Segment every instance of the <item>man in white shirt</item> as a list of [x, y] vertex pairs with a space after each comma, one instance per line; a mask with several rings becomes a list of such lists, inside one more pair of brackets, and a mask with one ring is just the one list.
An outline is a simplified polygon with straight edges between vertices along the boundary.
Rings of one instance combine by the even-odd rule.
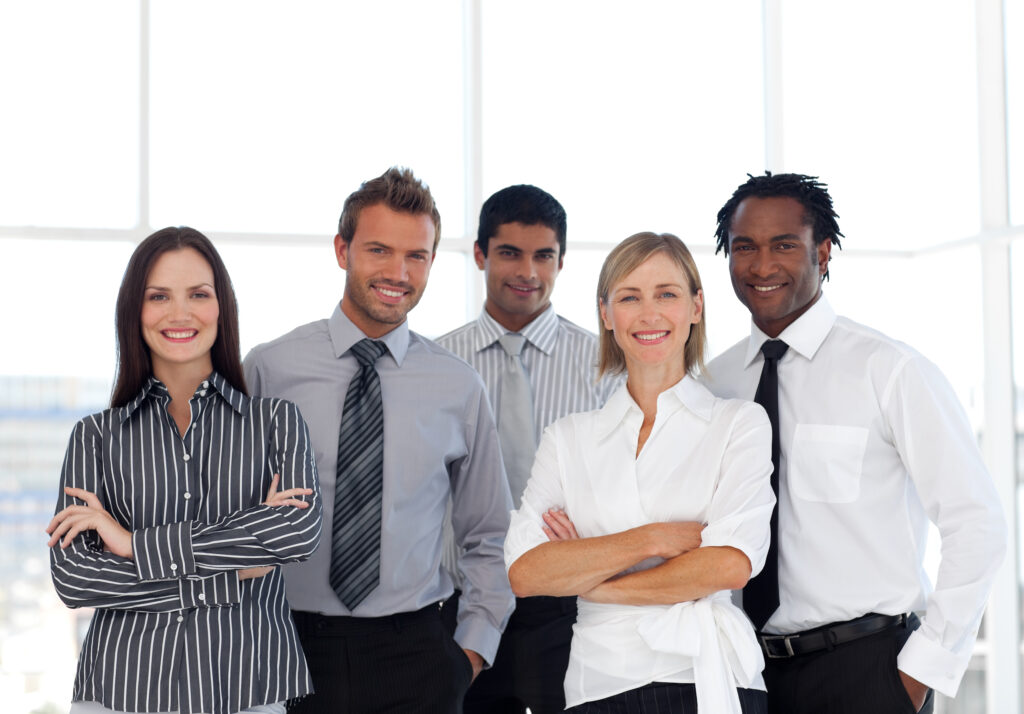
[[[498, 421], [499, 437], [514, 502], [518, 508], [541, 433], [549, 424], [570, 413], [594, 410], [602, 406], [620, 380], [597, 380], [597, 337], [555, 313], [550, 298], [565, 255], [567, 222], [565, 210], [553, 196], [532, 185], [514, 185], [498, 191], [482, 205], [474, 253], [476, 262], [485, 275], [486, 300], [479, 318], [439, 338], [437, 343], [468, 361], [483, 378]], [[503, 635], [494, 664], [477, 678], [464, 699], [464, 712], [525, 712], [527, 705], [534, 714], [564, 711], [565, 705], [563, 685], [576, 611], [575, 597], [517, 598], [516, 608]], [[506, 380], [509, 369], [521, 370], [524, 388], [518, 398]], [[512, 430], [504, 422], [515, 418], [510, 401], [524, 396], [518, 429]], [[511, 356], [502, 344], [510, 333], [521, 347], [520, 357]], [[449, 546], [444, 561], [453, 566], [458, 550]], [[445, 608], [451, 608], [458, 598], [452, 598]]]
[[[777, 599], [771, 599], [759, 635], [766, 657], [765, 677], [771, 713], [932, 711], [932, 689], [954, 697], [970, 658], [990, 586], [1005, 549], [1006, 528], [994, 486], [982, 462], [974, 434], [952, 389], [937, 367], [908, 346], [835, 314], [822, 294], [832, 247], [841, 236], [827, 187], [808, 175], [767, 173], [743, 183], [718, 213], [717, 246], [728, 255], [734, 291], [752, 315], [751, 335], [709, 363], [709, 386], [717, 396], [753, 398], [767, 366], [761, 351], [766, 341], [765, 355], [777, 365], [778, 429]], [[934, 591], [922, 567], [929, 519], [941, 532], [941, 562]], [[745, 602], [748, 613], [766, 603]]]

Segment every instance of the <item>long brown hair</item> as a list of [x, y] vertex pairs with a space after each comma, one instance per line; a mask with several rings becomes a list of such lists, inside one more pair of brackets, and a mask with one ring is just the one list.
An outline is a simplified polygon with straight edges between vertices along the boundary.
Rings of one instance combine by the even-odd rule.
[[192, 248], [201, 254], [212, 269], [219, 310], [217, 336], [211, 350], [212, 367], [239, 391], [248, 394], [240, 357], [237, 303], [228, 272], [220, 256], [208, 238], [197, 230], [187, 227], [169, 227], [151, 234], [139, 244], [132, 255], [125, 271], [117, 298], [115, 322], [118, 346], [116, 377], [111, 399], [111, 407], [123, 407], [134, 399], [152, 374], [152, 363], [149, 349], [142, 336], [141, 317], [146, 281], [155, 262], [164, 252]]

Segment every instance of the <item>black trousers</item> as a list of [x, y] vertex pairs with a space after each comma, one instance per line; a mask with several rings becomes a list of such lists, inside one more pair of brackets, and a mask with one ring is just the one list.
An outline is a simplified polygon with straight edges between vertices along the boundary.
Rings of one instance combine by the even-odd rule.
[[[481, 673], [469, 688], [464, 701], [464, 714], [524, 714], [528, 706], [532, 714], [560, 714], [565, 709], [564, 678], [568, 662], [573, 625], [576, 618], [576, 597], [533, 597], [516, 599], [516, 607], [504, 632], [493, 665]], [[453, 632], [458, 602], [458, 591], [443, 606], [445, 620]]]
[[316, 693], [289, 704], [289, 712], [301, 714], [382, 713], [461, 714], [463, 697], [471, 680], [472, 668], [468, 658], [443, 625], [437, 604], [418, 611], [377, 618], [329, 617], [307, 612], [292, 612]]
[[[878, 633], [822, 651], [788, 658], [774, 659], [766, 658], [764, 677], [768, 689], [768, 714], [914, 714], [915, 710], [897, 672], [897, 655], [912, 632], [921, 622], [912, 614], [906, 625], [897, 625]], [[934, 692], [929, 692], [921, 712], [931, 714], [934, 704]]]
[[[568, 714], [698, 714], [696, 695], [695, 685], [656, 682], [608, 698], [584, 703], [566, 710]], [[767, 713], [765, 692], [751, 689], [737, 689], [742, 712], [746, 714], [763, 714]], [[699, 714], [715, 714], [701, 712]]]

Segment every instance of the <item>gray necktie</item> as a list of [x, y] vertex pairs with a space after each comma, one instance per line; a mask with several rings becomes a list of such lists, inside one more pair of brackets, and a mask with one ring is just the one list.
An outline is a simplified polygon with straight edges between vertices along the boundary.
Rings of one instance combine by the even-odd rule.
[[388, 350], [383, 342], [364, 339], [351, 346], [351, 352], [359, 364], [359, 369], [350, 382], [346, 396], [339, 434], [336, 488], [332, 534], [332, 553], [329, 580], [340, 600], [352, 611], [379, 583], [383, 453], [383, 412], [380, 382], [374, 363]]
[[533, 418], [533, 406], [532, 393], [521, 355], [525, 342], [525, 337], [515, 333], [506, 333], [498, 339], [507, 356], [501, 378], [499, 415], [497, 415], [499, 439], [507, 476], [515, 507], [519, 507], [536, 451], [536, 441]]

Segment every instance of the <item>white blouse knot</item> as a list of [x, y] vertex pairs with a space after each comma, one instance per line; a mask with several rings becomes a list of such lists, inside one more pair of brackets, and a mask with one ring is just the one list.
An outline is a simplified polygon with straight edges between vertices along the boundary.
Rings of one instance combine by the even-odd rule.
[[692, 657], [698, 711], [728, 714], [742, 714], [736, 687], [749, 688], [764, 665], [761, 649], [750, 635], [750, 624], [745, 615], [733, 605], [727, 590], [697, 600], [678, 603], [667, 609], [646, 616], [637, 621], [638, 634], [652, 650]]

